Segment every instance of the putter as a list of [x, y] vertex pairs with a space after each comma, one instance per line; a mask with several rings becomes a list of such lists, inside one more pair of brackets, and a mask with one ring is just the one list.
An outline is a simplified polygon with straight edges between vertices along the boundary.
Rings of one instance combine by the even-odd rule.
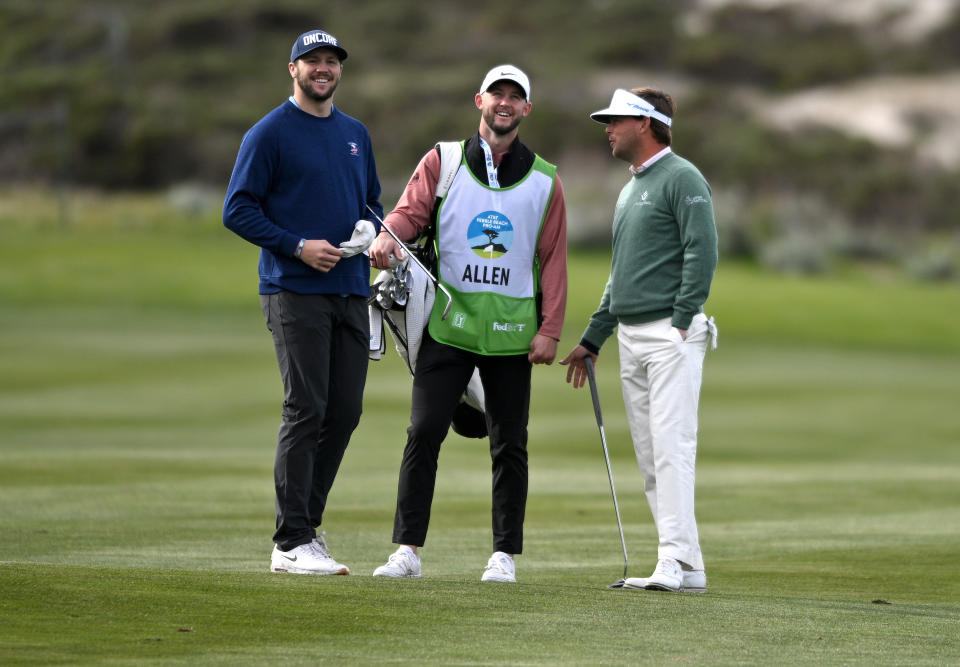
[[[452, 305], [452, 296], [448, 290], [443, 286], [419, 260], [408, 248], [407, 253], [412, 260], [422, 269], [431, 280], [436, 288], [440, 290], [447, 298], [447, 303], [443, 311], [441, 319], [447, 319]], [[380, 223], [383, 230], [387, 231], [390, 236], [399, 244], [406, 249], [406, 244], [387, 226], [384, 223], [381, 217], [367, 204], [366, 207], [370, 212]]]
[[624, 567], [623, 578], [608, 586], [608, 588], [622, 588], [627, 577], [628, 557], [621, 518], [614, 483], [608, 451], [603, 423], [599, 396], [597, 388], [593, 358], [587, 355], [584, 359], [597, 423], [599, 428], [604, 455], [618, 526], [624, 560]]

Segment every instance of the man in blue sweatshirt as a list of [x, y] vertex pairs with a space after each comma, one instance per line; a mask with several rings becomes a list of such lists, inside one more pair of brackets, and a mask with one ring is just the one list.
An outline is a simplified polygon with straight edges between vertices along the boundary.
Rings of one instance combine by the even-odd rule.
[[349, 574], [349, 569], [329, 555], [322, 533], [317, 534], [329, 493], [351, 435], [359, 421], [368, 360], [369, 327], [366, 300], [369, 293], [369, 260], [363, 254], [378, 232], [373, 222], [363, 219], [367, 204], [382, 217], [381, 194], [369, 133], [363, 124], [333, 107], [333, 99], [348, 54], [332, 34], [312, 29], [295, 40], [288, 67], [294, 94], [254, 125], [243, 138], [224, 201], [223, 225], [260, 248], [259, 270], [261, 307], [273, 339], [285, 392], [275, 461], [276, 523], [270, 571], [309, 574]]

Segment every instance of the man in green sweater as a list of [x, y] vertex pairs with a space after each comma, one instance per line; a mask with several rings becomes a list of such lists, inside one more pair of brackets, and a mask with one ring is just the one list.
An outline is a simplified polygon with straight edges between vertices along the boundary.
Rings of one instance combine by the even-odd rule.
[[622, 389], [636, 455], [644, 480], [645, 493], [659, 534], [658, 563], [651, 577], [625, 579], [624, 588], [705, 593], [706, 579], [694, 511], [695, 464], [697, 440], [697, 416], [704, 355], [711, 339], [716, 347], [716, 328], [703, 312], [717, 262], [717, 236], [709, 184], [694, 165], [671, 151], [671, 128], [675, 107], [671, 97], [660, 91], [645, 88], [615, 91], [609, 107], [590, 115], [605, 126], [613, 156], [629, 163], [632, 176], [621, 192], [614, 213], [611, 271], [598, 309], [592, 316], [579, 344], [560, 363], [569, 366], [566, 380], [581, 388], [586, 380], [585, 357], [596, 359], [605, 340], [618, 328]]

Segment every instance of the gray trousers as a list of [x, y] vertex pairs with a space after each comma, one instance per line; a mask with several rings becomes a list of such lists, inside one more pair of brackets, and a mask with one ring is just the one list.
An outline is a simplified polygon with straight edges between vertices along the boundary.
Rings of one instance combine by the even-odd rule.
[[276, 530], [273, 539], [280, 549], [287, 550], [314, 540], [329, 494], [351, 435], [359, 422], [368, 361], [369, 324], [366, 299], [353, 295], [305, 295], [289, 292], [261, 295], [261, 306], [273, 339], [284, 388], [282, 423], [279, 430], [274, 470], [276, 494]]

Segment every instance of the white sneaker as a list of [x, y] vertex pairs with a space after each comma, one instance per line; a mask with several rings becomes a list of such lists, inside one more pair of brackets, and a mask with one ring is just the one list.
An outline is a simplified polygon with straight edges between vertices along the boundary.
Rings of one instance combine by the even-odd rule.
[[418, 555], [408, 546], [400, 546], [396, 551], [389, 556], [387, 563], [376, 568], [373, 573], [373, 577], [410, 578], [421, 578], [421, 561]]
[[489, 559], [481, 579], [482, 583], [488, 581], [514, 583], [516, 582], [515, 571], [515, 563], [513, 558], [504, 552], [498, 551], [493, 553]]
[[[704, 570], [691, 570], [682, 572], [682, 582], [679, 592], [694, 593], [706, 593], [707, 582]], [[623, 588], [632, 589], [646, 589], [648, 584], [649, 578], [630, 577], [624, 580]]]
[[672, 558], [661, 558], [652, 574], [645, 579], [637, 577], [631, 577], [622, 583], [624, 588], [644, 588], [650, 591], [670, 591], [674, 593], [707, 593], [707, 573], [702, 570], [690, 570], [684, 571], [679, 561]]
[[318, 538], [307, 544], [300, 545], [289, 551], [282, 551], [275, 545], [271, 557], [271, 572], [282, 572], [302, 574], [329, 575], [349, 575], [349, 567], [338, 562], [328, 553], [322, 533]]

